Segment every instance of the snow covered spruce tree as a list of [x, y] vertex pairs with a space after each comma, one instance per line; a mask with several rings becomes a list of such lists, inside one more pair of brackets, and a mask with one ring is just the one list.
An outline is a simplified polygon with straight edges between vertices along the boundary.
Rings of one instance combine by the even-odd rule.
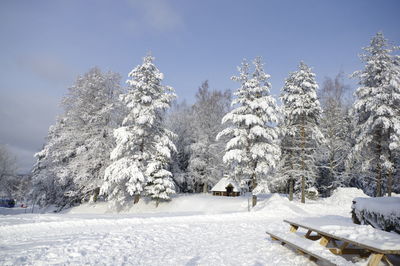
[[192, 142], [190, 146], [190, 158], [188, 162], [188, 174], [192, 179], [198, 193], [201, 190], [206, 193], [210, 187], [216, 184], [223, 175], [224, 166], [222, 159], [225, 143], [221, 140], [216, 140], [217, 134], [224, 129], [220, 121], [230, 108], [230, 103], [231, 99], [229, 91], [222, 92], [217, 90], [209, 91], [208, 81], [205, 81], [199, 89], [196, 95], [196, 101], [192, 107], [192, 119], [190, 124], [193, 129]]
[[[322, 110], [321, 110], [316, 91], [318, 86], [315, 80], [315, 75], [305, 63], [301, 62], [298, 71], [290, 73], [289, 77], [285, 80], [285, 84], [282, 90], [282, 94], [281, 99], [283, 103], [283, 116], [284, 121], [281, 125], [283, 126], [282, 157], [279, 173], [281, 179], [289, 181], [289, 192], [297, 191], [301, 190], [301, 202], [305, 203], [305, 190], [313, 185], [317, 176], [316, 164], [314, 154], [318, 144], [322, 142], [323, 136], [319, 128], [319, 122]], [[292, 199], [292, 194], [289, 198]]]
[[101, 193], [107, 195], [109, 201], [120, 210], [133, 199], [136, 204], [144, 190], [146, 195], [156, 200], [157, 204], [161, 200], [168, 200], [170, 194], [174, 193], [174, 187], [168, 167], [171, 156], [171, 151], [177, 150], [171, 140], [175, 135], [163, 126], [163, 119], [164, 113], [170, 106], [171, 102], [175, 97], [172, 88], [161, 84], [163, 76], [153, 63], [153, 56], [147, 55], [144, 59], [142, 64], [133, 69], [128, 76], [132, 79], [127, 80], [129, 87], [127, 92], [119, 97], [128, 110], [121, 127], [114, 131], [117, 145], [111, 154], [112, 164], [105, 170], [105, 182], [101, 189]]
[[111, 72], [103, 73], [97, 68], [93, 68], [84, 75], [80, 76], [64, 98], [62, 104], [65, 110], [64, 114], [58, 118], [56, 124], [49, 129], [48, 141], [43, 150], [35, 155], [38, 160], [33, 170], [34, 197], [38, 199], [40, 205], [55, 204], [61, 208], [88, 200], [96, 200], [103, 181], [104, 170], [109, 163], [109, 155], [114, 144], [111, 133], [118, 121], [117, 108], [114, 102], [119, 93], [119, 75]]
[[218, 139], [225, 136], [229, 139], [226, 146], [226, 151], [223, 157], [224, 162], [230, 166], [231, 173], [230, 175], [240, 181], [241, 185], [252, 191], [260, 180], [265, 180], [272, 172], [276, 166], [279, 159], [280, 151], [278, 140], [278, 133], [275, 125], [278, 121], [278, 107], [274, 98], [270, 94], [270, 90], [269, 75], [264, 72], [261, 58], [257, 57], [253, 62], [254, 66], [254, 72], [250, 74], [250, 67], [248, 62], [244, 60], [238, 69], [240, 74], [231, 78], [240, 83], [240, 88], [234, 93], [235, 99], [231, 102], [234, 109], [223, 117], [222, 122], [228, 126], [216, 136]]
[[[352, 154], [351, 160], [355, 160], [361, 162], [363, 171], [370, 172], [374, 178], [368, 182], [370, 187], [375, 185], [375, 196], [382, 196], [384, 193], [383, 187], [386, 183], [388, 193], [390, 196], [391, 192], [393, 174], [399, 170], [394, 168], [394, 159], [393, 155], [399, 151], [400, 127], [400, 77], [399, 58], [391, 54], [396, 49], [389, 46], [383, 34], [379, 32], [372, 39], [369, 47], [364, 48], [365, 53], [361, 55], [362, 61], [366, 63], [363, 70], [355, 72], [353, 76], [359, 78], [359, 87], [356, 92], [357, 99], [354, 104], [353, 111], [355, 118], [355, 145]], [[374, 180], [376, 184], [371, 184]]]

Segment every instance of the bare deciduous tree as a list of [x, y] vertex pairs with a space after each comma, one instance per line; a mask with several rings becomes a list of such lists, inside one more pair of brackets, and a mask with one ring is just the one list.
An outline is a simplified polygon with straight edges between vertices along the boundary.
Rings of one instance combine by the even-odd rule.
[[1, 196], [12, 197], [14, 191], [16, 191], [18, 187], [18, 184], [16, 178], [16, 171], [17, 169], [16, 164], [16, 160], [5, 146], [0, 145], [0, 194]]

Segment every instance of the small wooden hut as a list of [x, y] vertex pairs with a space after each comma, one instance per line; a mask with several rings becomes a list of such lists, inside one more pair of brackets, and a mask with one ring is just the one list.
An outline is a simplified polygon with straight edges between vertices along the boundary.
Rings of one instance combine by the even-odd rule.
[[240, 189], [237, 183], [233, 180], [225, 177], [221, 179], [211, 190], [214, 196], [226, 196], [231, 197], [240, 196]]

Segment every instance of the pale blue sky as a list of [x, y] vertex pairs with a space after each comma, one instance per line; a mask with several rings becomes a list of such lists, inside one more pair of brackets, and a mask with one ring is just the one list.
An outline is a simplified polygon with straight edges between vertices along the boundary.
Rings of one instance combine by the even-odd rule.
[[[83, 73], [93, 66], [121, 73], [124, 82], [129, 71], [141, 62], [142, 57], [150, 50], [156, 58], [156, 64], [165, 75], [165, 84], [173, 86], [180, 98], [192, 101], [197, 88], [203, 80], [208, 79], [211, 87], [217, 89], [236, 89], [236, 84], [229, 80], [244, 57], [250, 59], [260, 55], [264, 58], [266, 71], [270, 74], [274, 94], [278, 94], [288, 72], [295, 70], [299, 61], [303, 60], [314, 69], [320, 83], [325, 76], [334, 76], [341, 70], [348, 74], [363, 67], [357, 56], [361, 51], [361, 47], [367, 46], [371, 37], [378, 31], [383, 31], [386, 37], [395, 44], [400, 45], [400, 0], [331, 0], [257, 0], [250, 1], [204, 0], [200, 1], [188, 0], [120, 0], [23, 1], [0, 1], [0, 143], [5, 144], [17, 155], [21, 173], [28, 170], [34, 162], [32, 155], [43, 146], [48, 128], [54, 121], [59, 110], [58, 103], [78, 74]], [[348, 81], [354, 88], [356, 81]]]

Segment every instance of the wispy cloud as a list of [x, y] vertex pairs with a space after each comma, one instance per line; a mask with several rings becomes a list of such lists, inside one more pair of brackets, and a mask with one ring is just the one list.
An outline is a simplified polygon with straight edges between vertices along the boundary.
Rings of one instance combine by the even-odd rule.
[[11, 152], [16, 156], [19, 172], [24, 173], [30, 170], [34, 163], [33, 154], [40, 150], [45, 140], [49, 126], [54, 123], [56, 114], [60, 111], [58, 105], [59, 100], [58, 97], [52, 97], [36, 90], [31, 92], [26, 91], [18, 93], [13, 89], [0, 90], [0, 144], [7, 145]]
[[44, 80], [56, 83], [63, 83], [66, 81], [70, 81], [73, 72], [71, 68], [60, 59], [59, 57], [48, 54], [37, 54], [33, 55], [25, 55], [18, 58], [17, 61], [18, 66], [32, 72], [40, 78], [44, 79]]
[[129, 5], [132, 9], [133, 12], [131, 17], [128, 22], [128, 26], [132, 29], [138, 30], [143, 28], [143, 27], [160, 32], [170, 32], [181, 28], [185, 25], [182, 17], [180, 13], [171, 5], [169, 1], [163, 0], [148, 0], [144, 1], [140, 0], [127, 0]]

